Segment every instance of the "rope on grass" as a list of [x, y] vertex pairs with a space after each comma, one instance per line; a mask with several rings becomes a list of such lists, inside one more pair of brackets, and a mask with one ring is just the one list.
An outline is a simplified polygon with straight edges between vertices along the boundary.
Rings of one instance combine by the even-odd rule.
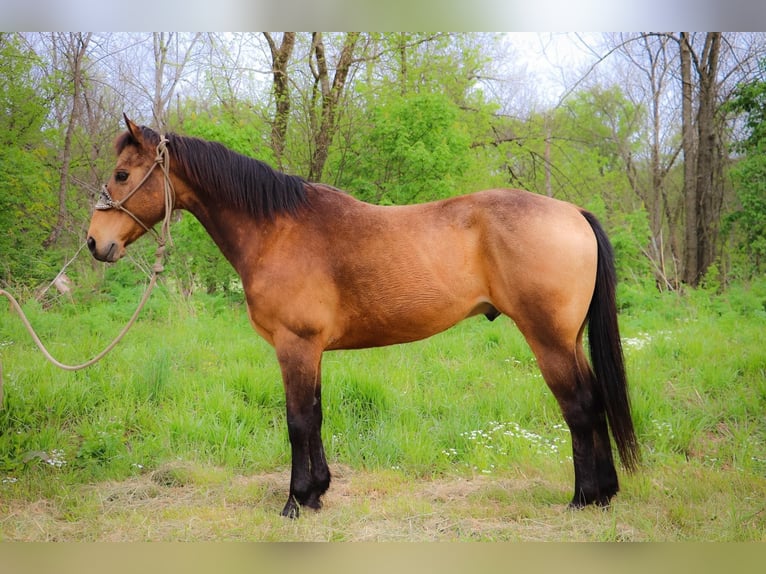
[[[94, 364], [99, 361], [105, 356], [122, 340], [133, 325], [148, 300], [151, 293], [157, 282], [158, 276], [163, 271], [162, 260], [165, 248], [163, 244], [157, 251], [157, 261], [153, 267], [153, 271], [148, 285], [135, 311], [127, 323], [115, 338], [99, 353], [88, 361], [73, 365], [65, 364], [53, 357], [43, 343], [18, 302], [13, 295], [0, 288], [0, 296], [6, 297], [9, 301], [11, 306], [16, 312], [33, 340], [46, 359], [55, 366], [64, 370], [73, 371], [81, 370]], [[3, 407], [3, 384], [2, 361], [0, 361], [0, 411]]]

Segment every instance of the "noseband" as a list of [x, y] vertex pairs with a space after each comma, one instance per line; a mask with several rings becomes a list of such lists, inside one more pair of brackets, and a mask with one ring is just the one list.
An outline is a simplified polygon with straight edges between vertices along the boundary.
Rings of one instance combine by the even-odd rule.
[[[103, 211], [115, 209], [126, 213], [148, 232], [152, 232], [160, 245], [164, 246], [169, 236], [169, 230], [170, 220], [174, 206], [175, 192], [169, 174], [169, 162], [167, 146], [168, 140], [162, 135], [156, 149], [156, 154], [154, 162], [141, 180], [125, 197], [118, 201], [113, 200], [105, 183], [101, 188], [98, 199], [94, 207], [95, 210]], [[149, 227], [134, 214], [124, 206], [125, 202], [137, 192], [148, 179], [157, 166], [160, 166], [164, 176], [164, 193], [165, 213], [160, 233]]]

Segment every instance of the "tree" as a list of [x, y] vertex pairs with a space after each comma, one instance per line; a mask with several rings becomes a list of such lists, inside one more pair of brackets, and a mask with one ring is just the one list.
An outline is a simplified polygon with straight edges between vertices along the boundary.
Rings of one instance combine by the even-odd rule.
[[398, 204], [437, 199], [502, 184], [496, 168], [496, 153], [489, 149], [496, 105], [487, 101], [477, 81], [483, 60], [478, 45], [465, 34], [428, 34], [397, 33], [367, 36], [364, 50], [358, 50], [357, 59], [362, 63], [348, 89], [340, 131], [327, 163], [327, 170], [335, 183], [367, 201]]
[[[721, 206], [723, 202], [722, 177], [722, 146], [715, 127], [719, 82], [718, 75], [721, 41], [721, 32], [706, 33], [701, 55], [696, 54], [689, 33], [681, 33], [679, 40], [680, 47], [683, 100], [682, 126], [684, 159], [685, 250], [683, 278], [688, 285], [696, 286], [709, 266], [714, 262]], [[692, 71], [696, 72], [697, 99], [696, 122], [693, 118], [693, 94]]]
[[[723, 108], [730, 95], [731, 87], [752, 73], [752, 63], [764, 51], [756, 35], [682, 32], [678, 34], [666, 33], [646, 33], [618, 37], [619, 51], [628, 59], [629, 67], [623, 80], [636, 100], [645, 103], [650, 111], [649, 183], [645, 187], [652, 192], [646, 196], [653, 237], [653, 258], [657, 267], [676, 274], [663, 266], [665, 248], [669, 249], [672, 260], [678, 263], [677, 279], [671, 276], [666, 284], [672, 287], [680, 281], [696, 287], [708, 268], [721, 255], [720, 224], [731, 196], [725, 177], [728, 159]], [[684, 161], [676, 167], [678, 157]]]
[[628, 35], [620, 34], [609, 40], [629, 66], [622, 70], [621, 83], [625, 88], [625, 93], [634, 104], [646, 110], [646, 125], [640, 131], [645, 133], [644, 149], [639, 149], [624, 158], [633, 191], [646, 207], [651, 237], [646, 253], [653, 266], [657, 285], [661, 288], [675, 288], [679, 282], [682, 257], [683, 226], [681, 220], [683, 203], [680, 199], [682, 180], [679, 169], [682, 148], [678, 127], [680, 120], [673, 90], [678, 75], [679, 59], [677, 44], [668, 34], [650, 34]]
[[61, 82], [61, 86], [70, 86], [70, 92], [71, 103], [66, 123], [64, 140], [61, 152], [58, 191], [58, 215], [56, 223], [44, 243], [46, 247], [57, 241], [65, 225], [67, 217], [67, 203], [70, 171], [72, 160], [72, 150], [74, 133], [81, 119], [83, 105], [84, 79], [83, 65], [88, 49], [92, 33], [76, 33], [52, 33], [52, 48], [59, 52], [64, 61], [65, 67], [64, 76]]
[[271, 139], [272, 147], [278, 166], [282, 169], [282, 158], [290, 110], [290, 99], [288, 66], [295, 44], [295, 32], [284, 32], [279, 47], [270, 33], [264, 32], [264, 36], [268, 43], [272, 59], [273, 91], [275, 103], [275, 112], [271, 132]]
[[[727, 103], [726, 110], [740, 117], [744, 117], [744, 134], [734, 145], [734, 151], [741, 155], [731, 171], [740, 208], [731, 214], [726, 223], [739, 229], [738, 243], [752, 267], [748, 273], [759, 273], [766, 263], [766, 80], [756, 79], [750, 82], [740, 84], [731, 100]], [[761, 62], [761, 78], [766, 74], [766, 62]]]
[[334, 69], [332, 80], [330, 76], [325, 46], [322, 32], [313, 32], [312, 37], [310, 63], [311, 71], [314, 78], [314, 84], [312, 92], [312, 102], [319, 107], [319, 122], [314, 117], [314, 107], [312, 108], [313, 142], [313, 149], [307, 178], [312, 181], [321, 181], [330, 146], [337, 128], [339, 106], [354, 59], [354, 49], [361, 34], [354, 32], [350, 32], [345, 35]]
[[595, 86], [572, 94], [556, 108], [531, 115], [516, 132], [525, 134], [512, 142], [515, 148], [509, 174], [513, 184], [547, 195], [586, 205], [598, 198], [610, 213], [632, 210], [637, 202], [631, 192], [631, 172], [627, 165], [639, 151], [642, 122], [645, 114], [643, 108], [630, 102], [619, 87], [604, 88]]
[[152, 113], [155, 126], [161, 131], [165, 130], [167, 110], [177, 87], [184, 73], [185, 67], [193, 53], [194, 47], [202, 34], [197, 33], [192, 36], [184, 46], [181, 42], [178, 33], [174, 32], [165, 33], [161, 32], [152, 33], [154, 64], [154, 79], [152, 97]]

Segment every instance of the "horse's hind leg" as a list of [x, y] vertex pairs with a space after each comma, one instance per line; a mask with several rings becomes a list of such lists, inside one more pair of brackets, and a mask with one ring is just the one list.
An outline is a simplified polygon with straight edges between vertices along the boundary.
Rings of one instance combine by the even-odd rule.
[[579, 337], [574, 347], [558, 344], [542, 345], [539, 340], [527, 338], [537, 358], [543, 376], [559, 404], [571, 434], [575, 478], [574, 493], [570, 506], [579, 508], [590, 504], [607, 505], [618, 489], [617, 477], [614, 465], [603, 405], [590, 369], [585, 359]]
[[[594, 450], [596, 465], [596, 470], [599, 487], [599, 496], [595, 502], [602, 506], [607, 506], [612, 498], [619, 490], [618, 479], [612, 452], [605, 409], [599, 396], [595, 406], [595, 417], [593, 434]], [[597, 388], [592, 374], [589, 369], [588, 373], [592, 388]]]

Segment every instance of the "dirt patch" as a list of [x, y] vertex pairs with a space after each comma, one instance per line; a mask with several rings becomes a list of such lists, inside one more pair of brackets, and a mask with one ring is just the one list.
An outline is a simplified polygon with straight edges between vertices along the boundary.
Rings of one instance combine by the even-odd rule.
[[37, 541], [49, 540], [88, 541], [194, 541], [217, 540], [286, 541], [429, 541], [452, 540], [529, 540], [576, 539], [578, 530], [587, 540], [598, 536], [598, 523], [604, 518], [588, 511], [575, 516], [565, 508], [566, 494], [559, 485], [540, 478], [483, 476], [415, 479], [394, 471], [365, 472], [337, 466], [333, 470], [333, 482], [320, 512], [304, 510], [299, 520], [288, 520], [278, 516], [286, 500], [290, 470], [247, 475], [233, 474], [228, 470], [175, 463], [127, 480], [84, 486], [53, 498], [31, 502], [12, 501], [0, 521], [0, 534], [4, 540]]

